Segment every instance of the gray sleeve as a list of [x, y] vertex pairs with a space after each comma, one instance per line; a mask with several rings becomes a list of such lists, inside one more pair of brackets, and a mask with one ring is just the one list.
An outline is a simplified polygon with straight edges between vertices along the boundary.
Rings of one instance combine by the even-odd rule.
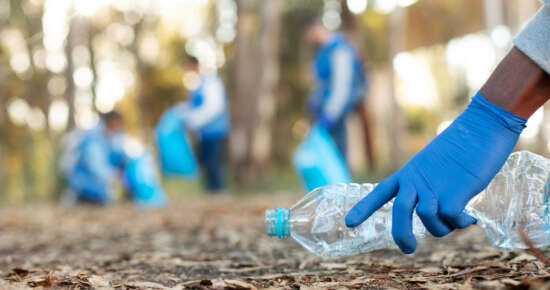
[[348, 100], [352, 86], [353, 76], [353, 56], [349, 48], [339, 48], [332, 54], [331, 63], [333, 71], [331, 78], [331, 92], [324, 107], [324, 112], [330, 120], [335, 121], [341, 117], [346, 105], [346, 101]]
[[514, 41], [515, 46], [540, 66], [545, 71], [550, 74], [550, 0], [544, 0], [545, 4], [530, 21], [527, 25], [516, 37]]

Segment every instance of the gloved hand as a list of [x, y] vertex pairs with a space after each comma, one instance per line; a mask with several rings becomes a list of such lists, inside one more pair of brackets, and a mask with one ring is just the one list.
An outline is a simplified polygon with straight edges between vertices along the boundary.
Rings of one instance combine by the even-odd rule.
[[447, 235], [453, 230], [466, 227], [476, 222], [474, 218], [466, 214], [464, 210], [469, 200], [483, 190], [500, 169], [513, 149], [521, 132], [525, 126], [526, 120], [491, 103], [478, 93], [464, 112], [446, 129], [398, 171], [384, 180], [368, 195], [351, 209], [346, 218], [346, 226], [351, 227], [358, 226], [388, 201], [395, 197], [392, 219], [392, 233], [395, 242], [404, 253], [413, 253], [416, 248], [416, 240], [412, 231], [412, 216], [416, 206], [416, 212], [426, 228], [433, 236], [440, 237]]

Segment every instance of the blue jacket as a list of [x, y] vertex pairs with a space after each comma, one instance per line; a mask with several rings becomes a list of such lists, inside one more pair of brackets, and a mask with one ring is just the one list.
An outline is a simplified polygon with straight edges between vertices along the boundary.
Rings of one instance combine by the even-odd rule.
[[78, 144], [74, 152], [69, 153], [77, 155], [71, 169], [66, 174], [67, 181], [70, 188], [90, 200], [105, 204], [109, 202], [111, 198], [111, 182], [115, 176], [117, 168], [122, 168], [127, 160], [126, 154], [123, 149], [122, 136], [116, 136], [108, 137], [102, 124], [99, 124], [96, 128], [82, 133]]
[[320, 47], [316, 53], [313, 65], [313, 72], [316, 85], [314, 93], [310, 96], [309, 103], [309, 107], [315, 117], [327, 120], [331, 123], [335, 123], [343, 117], [359, 103], [363, 100], [367, 87], [366, 75], [362, 67], [361, 61], [355, 48], [348, 41], [345, 36], [339, 33], [334, 33], [328, 42]]
[[189, 105], [190, 109], [185, 113], [184, 117], [186, 125], [198, 133], [201, 139], [215, 139], [224, 137], [228, 135], [230, 131], [230, 122], [227, 102], [227, 98], [222, 80], [216, 74], [210, 74], [201, 76], [200, 86], [195, 90], [191, 92]]

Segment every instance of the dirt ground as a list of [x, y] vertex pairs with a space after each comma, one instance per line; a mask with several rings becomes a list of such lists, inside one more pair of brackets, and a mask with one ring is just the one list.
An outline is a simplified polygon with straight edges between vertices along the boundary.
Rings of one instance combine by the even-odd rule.
[[274, 196], [263, 195], [254, 197], [226, 197], [211, 199], [195, 197], [182, 198], [174, 202], [169, 208], [159, 211], [139, 211], [130, 206], [117, 206], [106, 208], [82, 208], [64, 209], [54, 205], [38, 205], [18, 207], [5, 207], [0, 209], [0, 289], [15, 289], [41, 287], [69, 288], [163, 289], [204, 288], [248, 289], [273, 287], [280, 288], [367, 288], [468, 289], [472, 288], [493, 289], [511, 288], [522, 289], [545, 287], [550, 278], [550, 268], [525, 251], [502, 252], [490, 246], [479, 228], [474, 227], [437, 241], [433, 239], [421, 241], [417, 253], [408, 257], [395, 250], [385, 250], [341, 260], [323, 260], [310, 254], [293, 241], [272, 239], [266, 236], [263, 223], [265, 209], [293, 204], [300, 196]]

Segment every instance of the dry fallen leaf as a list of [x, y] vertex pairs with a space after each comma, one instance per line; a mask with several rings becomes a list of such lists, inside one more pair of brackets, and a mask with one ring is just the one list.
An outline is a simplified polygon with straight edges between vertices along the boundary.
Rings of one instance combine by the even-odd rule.
[[431, 274], [435, 273], [439, 273], [441, 272], [441, 268], [433, 266], [427, 266], [429, 267], [425, 267], [418, 270], [421, 272]]
[[131, 282], [125, 283], [126, 288], [127, 287], [131, 287], [139, 289], [153, 289], [157, 290], [158, 289], [169, 289], [166, 287], [158, 283], [145, 281], [134, 281], [136, 282]]
[[17, 276], [21, 278], [25, 278], [29, 273], [29, 271], [25, 269], [16, 267], [12, 269], [12, 272], [17, 275]]
[[243, 289], [256, 290], [256, 287], [251, 284], [247, 283], [243, 281], [238, 280], [226, 279], [227, 280], [223, 280], [227, 286], [226, 285], [226, 289]]
[[329, 270], [344, 270], [348, 268], [348, 266], [347, 264], [339, 263], [322, 263], [321, 266]]
[[520, 255], [516, 257], [511, 260], [510, 259], [510, 263], [518, 263], [524, 261], [533, 261], [538, 259], [534, 256], [526, 253], [521, 253]]
[[90, 284], [91, 287], [96, 288], [101, 288], [110, 287], [110, 283], [103, 278], [97, 275], [93, 275], [87, 278], [87, 279]]

